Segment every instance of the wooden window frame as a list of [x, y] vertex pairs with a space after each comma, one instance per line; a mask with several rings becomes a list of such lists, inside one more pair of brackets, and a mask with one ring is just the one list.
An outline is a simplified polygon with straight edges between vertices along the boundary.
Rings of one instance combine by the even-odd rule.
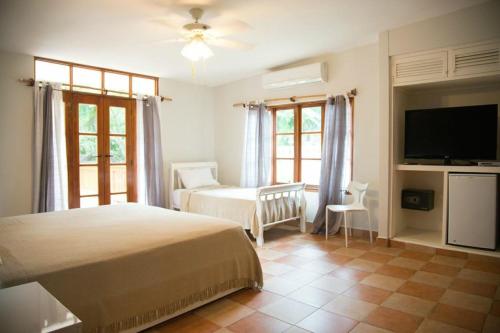
[[[294, 182], [301, 182], [301, 176], [302, 147], [301, 144], [303, 134], [321, 134], [321, 146], [323, 142], [323, 132], [325, 115], [326, 103], [325, 101], [317, 101], [313, 102], [308, 102], [275, 106], [271, 107], [273, 123], [272, 128], [272, 143], [273, 147], [272, 152], [272, 184], [281, 184], [276, 181], [276, 162], [280, 159], [294, 160]], [[276, 139], [277, 135], [285, 134], [287, 133], [282, 133], [278, 134], [276, 131], [276, 113], [282, 110], [294, 109], [294, 133], [288, 133], [294, 135], [294, 158], [278, 158], [276, 152]], [[307, 132], [302, 132], [302, 108], [317, 107], [321, 107], [321, 131]], [[318, 185], [306, 184], [306, 191], [318, 191], [319, 187]], [[310, 158], [312, 160], [322, 160], [320, 159]]]
[[[64, 84], [63, 89], [80, 93], [118, 97], [132, 98], [137, 95], [132, 92], [132, 78], [135, 77], [149, 79], [153, 80], [155, 84], [154, 94], [159, 95], [159, 78], [142, 74], [135, 73], [117, 70], [101, 67], [93, 66], [70, 62], [46, 58], [40, 57], [34, 57], [34, 73], [36, 73], [36, 61], [41, 61], [68, 66], [69, 68], [69, 86]], [[79, 86], [73, 85], [73, 67], [77, 67], [87, 69], [98, 71], [101, 73], [101, 88], [89, 87], [77, 85]], [[128, 76], [128, 92], [119, 92], [105, 89], [105, 72], [110, 73]], [[96, 91], [95, 93], [85, 92], [74, 90], [75, 87], [88, 89]], [[109, 95], [108, 92], [125, 94], [123, 96], [119, 96]], [[126, 93], [129, 96], [125, 96]]]
[[[276, 181], [276, 161], [279, 159], [294, 159], [294, 182], [301, 182], [301, 168], [302, 154], [301, 139], [302, 134], [312, 133], [319, 133], [317, 132], [302, 132], [302, 109], [309, 107], [319, 106], [322, 108], [321, 113], [321, 148], [323, 144], [324, 127], [326, 107], [326, 101], [315, 101], [309, 102], [281, 105], [270, 107], [272, 114], [272, 184], [281, 184]], [[277, 158], [276, 153], [276, 138], [278, 134], [276, 131], [276, 113], [281, 110], [289, 110], [294, 109], [294, 158]], [[353, 154], [354, 142], [354, 98], [350, 97], [348, 101], [351, 107], [351, 121], [352, 125], [351, 134], [351, 173], [350, 177], [352, 181], [353, 169], [353, 162], [354, 158]], [[319, 185], [306, 184], [306, 191], [315, 192], [319, 191]], [[310, 158], [312, 160], [321, 160], [321, 158], [318, 159]]]

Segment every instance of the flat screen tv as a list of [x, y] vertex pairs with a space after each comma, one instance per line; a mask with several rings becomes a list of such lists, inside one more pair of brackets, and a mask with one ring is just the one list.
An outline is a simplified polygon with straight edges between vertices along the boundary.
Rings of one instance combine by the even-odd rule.
[[451, 107], [434, 109], [406, 110], [405, 115], [405, 142], [404, 149], [405, 159], [445, 159], [445, 161], [456, 160], [497, 160], [497, 135], [498, 105], [479, 105], [477, 106]]

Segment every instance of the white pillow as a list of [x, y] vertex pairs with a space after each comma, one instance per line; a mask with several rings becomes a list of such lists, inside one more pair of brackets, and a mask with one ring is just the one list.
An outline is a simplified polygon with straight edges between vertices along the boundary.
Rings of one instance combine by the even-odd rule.
[[179, 175], [183, 184], [186, 189], [192, 189], [204, 186], [219, 185], [219, 182], [214, 179], [210, 168], [183, 169], [178, 170]]

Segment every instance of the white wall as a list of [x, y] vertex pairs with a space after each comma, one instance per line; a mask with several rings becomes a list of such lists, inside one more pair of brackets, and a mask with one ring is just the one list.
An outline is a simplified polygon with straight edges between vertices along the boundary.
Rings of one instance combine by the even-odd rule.
[[[33, 102], [32, 89], [17, 82], [18, 78], [32, 78], [34, 74], [34, 60], [32, 56], [0, 52], [0, 98], [2, 102], [0, 106], [0, 216], [6, 216], [31, 213], [31, 158], [33, 115]], [[160, 116], [162, 133], [165, 177], [168, 181], [169, 162], [180, 161], [213, 160], [215, 155], [214, 150], [214, 126], [213, 89], [186, 83], [178, 82], [161, 78], [160, 83], [160, 94], [172, 97], [173, 102], [163, 102]]]
[[31, 160], [33, 99], [31, 89], [17, 82], [18, 78], [28, 78], [33, 77], [33, 57], [24, 55], [0, 52], [0, 176], [0, 216], [4, 216], [31, 213]]
[[[373, 216], [377, 215], [379, 179], [379, 153], [378, 138], [379, 134], [378, 71], [378, 48], [376, 44], [372, 44], [336, 54], [332, 54], [312, 59], [303, 63], [322, 61], [327, 61], [329, 70], [329, 78], [328, 83], [321, 83], [276, 90], [263, 90], [261, 83], [261, 77], [257, 76], [215, 88], [215, 153], [220, 169], [220, 176], [223, 183], [239, 185], [241, 165], [245, 115], [243, 109], [232, 107], [233, 103], [250, 100], [277, 97], [286, 97], [296, 95], [330, 93], [336, 94], [343, 93], [353, 88], [357, 88], [359, 95], [355, 98], [354, 125], [354, 164], [353, 177], [358, 180], [370, 182], [370, 190], [369, 194]], [[311, 192], [308, 196], [308, 220], [312, 220], [317, 208], [317, 195]], [[354, 222], [356, 228], [366, 228], [366, 217], [358, 216]]]
[[173, 102], [163, 102], [160, 118], [162, 130], [162, 139], [164, 162], [167, 202], [168, 204], [169, 173], [170, 163], [177, 162], [210, 161], [214, 160], [215, 156], [214, 145], [214, 96], [212, 88], [186, 83], [161, 78], [159, 83], [160, 87], [160, 95], [172, 97]]
[[380, 97], [380, 127], [381, 131], [380, 142], [380, 206], [379, 237], [386, 237], [387, 233], [389, 214], [388, 200], [389, 192], [389, 130], [390, 86], [389, 76], [390, 78], [389, 56], [446, 47], [491, 39], [500, 38], [500, 1], [494, 0], [480, 5], [463, 9], [449, 14], [419, 22], [381, 33], [379, 37], [379, 48], [380, 56], [379, 63]]

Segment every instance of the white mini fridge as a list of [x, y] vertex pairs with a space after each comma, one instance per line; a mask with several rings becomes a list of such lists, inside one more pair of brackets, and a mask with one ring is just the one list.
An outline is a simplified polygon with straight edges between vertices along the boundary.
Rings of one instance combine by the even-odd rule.
[[447, 241], [449, 244], [494, 250], [496, 248], [497, 234], [497, 174], [449, 174], [448, 211], [448, 228]]

